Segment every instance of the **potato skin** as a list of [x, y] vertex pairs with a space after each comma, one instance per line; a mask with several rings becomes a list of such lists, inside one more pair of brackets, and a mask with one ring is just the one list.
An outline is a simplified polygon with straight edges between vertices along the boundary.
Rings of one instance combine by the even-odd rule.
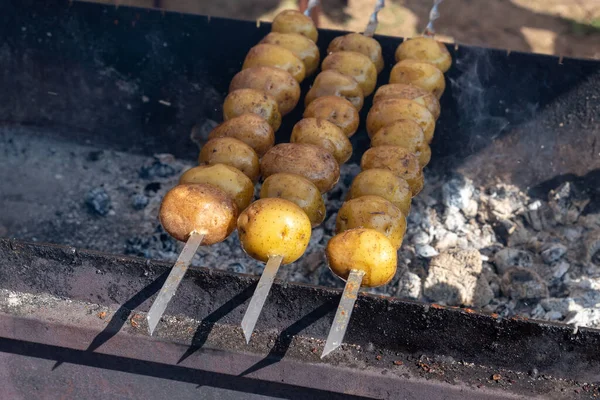
[[237, 221], [238, 232], [240, 241], [245, 252], [253, 258], [266, 263], [270, 256], [283, 256], [283, 264], [288, 264], [294, 262], [304, 254], [311, 237], [311, 224], [308, 217], [301, 208], [292, 202], [281, 198], [264, 198], [256, 201], [240, 214]]
[[251, 180], [238, 169], [224, 164], [215, 164], [213, 165], [203, 165], [194, 167], [188, 170], [180, 176], [179, 184], [193, 184], [202, 183], [212, 185], [224, 191], [227, 195], [233, 199], [236, 204], [238, 211], [242, 211], [252, 202], [254, 195], [254, 186]]
[[334, 70], [327, 70], [321, 72], [315, 79], [312, 86], [306, 95], [305, 100], [305, 107], [317, 98], [325, 96], [338, 96], [348, 100], [359, 112], [364, 104], [364, 99], [363, 92], [358, 83], [355, 79], [351, 77]]
[[412, 192], [407, 181], [399, 177], [388, 169], [372, 168], [360, 172], [354, 179], [347, 194], [346, 201], [363, 196], [370, 195], [381, 197], [389, 201], [397, 207], [407, 217], [411, 207]]
[[365, 97], [370, 95], [375, 89], [377, 81], [377, 70], [374, 63], [364, 54], [352, 51], [340, 51], [329, 54], [323, 61], [321, 67], [323, 71], [328, 70], [335, 70], [345, 75], [351, 76], [357, 81], [361, 88]]
[[312, 182], [301, 176], [295, 174], [283, 173], [278, 173], [268, 177], [262, 184], [260, 194], [260, 198], [271, 198], [275, 197], [284, 199], [293, 202], [303, 210], [310, 220], [313, 228], [322, 223], [326, 215], [326, 208], [321, 194], [319, 190]]
[[346, 280], [353, 269], [365, 271], [361, 286], [374, 287], [385, 285], [390, 282], [396, 272], [397, 266], [397, 250], [385, 235], [373, 229], [359, 228], [345, 231], [334, 236], [328, 243], [326, 249], [326, 255], [330, 269], [339, 277]]
[[435, 119], [431, 113], [423, 106], [411, 100], [401, 99], [389, 99], [382, 100], [374, 104], [370, 110], [367, 116], [366, 126], [368, 134], [370, 138], [382, 128], [399, 119], [407, 119], [412, 120], [418, 124], [423, 130], [427, 143], [431, 142], [433, 138], [435, 127]]
[[411, 59], [407, 59], [399, 62], [392, 68], [389, 83], [396, 83], [411, 84], [422, 88], [429, 91], [439, 99], [441, 98], [446, 86], [444, 75], [438, 68], [431, 64]]
[[407, 59], [412, 59], [430, 63], [437, 67], [444, 74], [450, 67], [452, 63], [451, 55], [445, 45], [432, 38], [422, 37], [416, 37], [403, 41], [397, 48], [395, 54], [395, 60], [398, 62]]
[[243, 142], [237, 139], [228, 137], [210, 139], [202, 148], [199, 155], [199, 164], [226, 164], [238, 169], [255, 183], [257, 182], [260, 175], [260, 168], [258, 155], [252, 148]]
[[378, 41], [370, 37], [368, 37], [358, 33], [351, 33], [346, 35], [337, 37], [331, 41], [327, 50], [327, 54], [340, 51], [352, 51], [361, 53], [370, 58], [376, 67], [378, 75], [384, 68], [384, 61], [382, 55], [382, 48]]
[[391, 84], [383, 85], [378, 88], [373, 98], [373, 104], [374, 104], [382, 100], [393, 98], [412, 100], [426, 107], [432, 114], [436, 120], [439, 118], [441, 110], [439, 100], [432, 93], [413, 85], [396, 83], [398, 84]]
[[320, 60], [320, 56], [319, 49], [313, 41], [302, 35], [297, 33], [288, 33], [272, 32], [262, 39], [260, 43], [267, 43], [281, 46], [291, 51], [304, 63], [306, 72], [305, 71], [305, 76], [310, 76], [317, 70]]
[[340, 165], [348, 161], [352, 154], [352, 146], [349, 140], [342, 130], [334, 124], [324, 119], [310, 118], [304, 118], [297, 123], [293, 128], [290, 140], [291, 143], [304, 143], [316, 145], [324, 149], [334, 156], [336, 160]]
[[228, 94], [223, 105], [223, 115], [225, 121], [237, 117], [246, 113], [252, 113], [260, 116], [266, 120], [276, 133], [281, 124], [282, 117], [279, 111], [276, 99], [263, 91], [252, 89], [238, 89]]
[[306, 16], [301, 12], [297, 10], [284, 10], [273, 19], [271, 31], [273, 32], [288, 33], [297, 33], [306, 37], [316, 43], [318, 36], [318, 32], [311, 18]]
[[371, 146], [374, 147], [389, 145], [402, 147], [417, 156], [421, 168], [425, 167], [429, 162], [431, 158], [431, 150], [425, 139], [423, 131], [417, 123], [411, 120], [401, 120], [394, 121], [394, 122], [382, 128], [372, 137]]
[[361, 168], [365, 170], [373, 168], [377, 168], [388, 169], [401, 178], [407, 181], [410, 187], [413, 197], [417, 195], [422, 189], [424, 184], [424, 180], [421, 168], [415, 155], [409, 152], [404, 148], [396, 146], [382, 146], [378, 147], [373, 147], [366, 151], [361, 159]]
[[291, 74], [298, 83], [302, 82], [306, 75], [306, 69], [304, 63], [289, 50], [281, 46], [265, 43], [261, 43], [251, 48], [247, 54], [242, 67], [244, 69], [260, 66], [267, 66], [279, 68], [284, 70]]
[[235, 223], [238, 213], [237, 207], [232, 199], [222, 190], [212, 185], [206, 184], [183, 184], [173, 187], [163, 198], [159, 213], [159, 219], [164, 229], [177, 240], [185, 242], [193, 231], [204, 235], [201, 245], [211, 245], [225, 240], [233, 231], [236, 227]]
[[228, 120], [220, 124], [211, 131], [208, 137], [209, 140], [222, 137], [229, 137], [237, 139], [245, 143], [253, 149], [257, 154], [260, 157], [273, 146], [275, 141], [274, 132], [272, 128], [266, 120], [257, 114], [247, 113]]
[[331, 154], [325, 150], [317, 146], [311, 144], [297, 143], [282, 143], [275, 146], [264, 155], [260, 162], [260, 167], [263, 177], [266, 178], [274, 174], [282, 172], [296, 174], [302, 176], [310, 181], [323, 193], [333, 188], [338, 182], [340, 175], [339, 165]]
[[355, 107], [346, 99], [336, 96], [324, 96], [314, 99], [306, 108], [303, 117], [307, 118], [311, 117], [325, 119], [334, 124], [342, 129], [348, 138], [354, 135], [359, 125], [359, 114]]
[[266, 93], [274, 97], [277, 102], [279, 111], [282, 115], [286, 115], [296, 107], [300, 98], [301, 90], [297, 81], [288, 72], [276, 67], [259, 66], [245, 69], [237, 73], [233, 78], [230, 84], [229, 91], [230, 93], [239, 89], [255, 89]]

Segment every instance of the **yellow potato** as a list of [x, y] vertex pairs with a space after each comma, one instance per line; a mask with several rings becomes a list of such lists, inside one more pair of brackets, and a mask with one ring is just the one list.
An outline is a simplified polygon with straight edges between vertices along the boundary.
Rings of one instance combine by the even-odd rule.
[[331, 238], [326, 247], [326, 255], [330, 269], [339, 277], [346, 280], [353, 269], [365, 272], [361, 285], [367, 287], [375, 287], [384, 285], [390, 282], [396, 272], [397, 264], [397, 250], [385, 235], [373, 229], [359, 228], [345, 231]]
[[238, 211], [234, 201], [222, 190], [212, 185], [206, 184], [182, 184], [171, 189], [163, 198], [159, 213], [159, 219], [164, 229], [177, 240], [184, 242], [188, 239], [191, 233], [195, 232], [204, 235], [201, 245], [209, 245], [223, 241], [233, 232]]
[[422, 37], [417, 37], [415, 38], [407, 39], [398, 46], [395, 53], [395, 58], [396, 62], [408, 59], [412, 59], [430, 63], [435, 66], [444, 73], [449, 69], [452, 63], [451, 55], [445, 45], [432, 38]]
[[301, 208], [292, 202], [281, 198], [264, 198], [254, 202], [239, 215], [237, 223], [239, 238], [244, 251], [250, 256], [265, 263], [272, 256], [283, 256], [283, 264], [288, 264], [294, 262], [304, 254], [311, 237], [311, 223], [308, 217]]
[[384, 61], [382, 55], [382, 48], [378, 41], [370, 37], [357, 33], [351, 33], [346, 35], [337, 37], [331, 41], [327, 50], [327, 54], [340, 51], [352, 51], [361, 53], [370, 58], [376, 67], [377, 73], [380, 73], [384, 67]]
[[374, 168], [362, 171], [355, 177], [347, 194], [346, 201], [363, 196], [370, 195], [381, 197], [389, 201], [397, 207], [406, 216], [410, 213], [412, 193], [409, 184], [403, 179], [397, 176], [391, 171], [387, 169]]
[[373, 105], [379, 101], [392, 98], [396, 98], [412, 100], [426, 107], [432, 114], [436, 120], [439, 118], [440, 112], [440, 105], [439, 101], [432, 93], [413, 85], [401, 84], [387, 84], [378, 88], [373, 98]]
[[433, 138], [435, 127], [435, 118], [425, 107], [411, 100], [403, 99], [389, 99], [379, 101], [373, 105], [368, 114], [366, 124], [368, 134], [370, 138], [382, 128], [399, 119], [407, 119], [412, 120], [418, 124], [423, 130], [427, 143], [431, 142]]
[[346, 162], [352, 156], [352, 146], [349, 140], [342, 130], [334, 124], [324, 119], [310, 118], [304, 118], [297, 123], [293, 128], [290, 140], [291, 143], [304, 143], [316, 145], [324, 149], [334, 156], [336, 160], [340, 165]]
[[260, 157], [274, 145], [275, 139], [273, 129], [265, 119], [256, 114], [246, 113], [228, 120], [215, 127], [208, 136], [208, 140], [223, 137], [229, 137], [237, 139], [249, 145], [257, 154]]
[[306, 72], [305, 73], [306, 77], [312, 75], [317, 69], [319, 65], [320, 57], [319, 49], [313, 41], [302, 35], [297, 33], [286, 33], [272, 32], [262, 39], [260, 43], [267, 43], [281, 46], [291, 51], [304, 63]]
[[352, 51], [340, 51], [329, 54], [323, 61], [321, 67], [323, 71], [332, 69], [344, 74], [352, 77], [357, 81], [361, 88], [365, 97], [370, 95], [375, 89], [377, 81], [377, 70], [374, 63], [364, 54]]
[[266, 43], [262, 43], [255, 46], [250, 49], [243, 63], [242, 69], [245, 69], [260, 66], [267, 66], [279, 68], [284, 70], [291, 74], [297, 81], [299, 83], [303, 81], [306, 75], [306, 69], [304, 63], [289, 50], [281, 46]]
[[300, 98], [301, 92], [298, 82], [287, 72], [275, 67], [262, 66], [258, 67], [248, 68], [237, 73], [231, 81], [229, 89], [230, 93], [239, 89], [253, 89], [262, 91], [274, 97], [277, 102], [279, 110], [282, 115], [286, 115], [295, 108]]
[[372, 137], [371, 146], [374, 147], [389, 145], [402, 147], [414, 154], [418, 159], [421, 168], [425, 167], [429, 162], [431, 158], [431, 150], [424, 137], [423, 131], [417, 123], [411, 120], [398, 120], [382, 128]]
[[363, 92], [358, 83], [355, 79], [351, 77], [334, 70], [327, 70], [321, 72], [315, 79], [311, 88], [306, 95], [305, 100], [305, 106], [307, 106], [318, 97], [329, 96], [337, 96], [347, 99], [359, 112], [362, 107], [364, 102]]
[[323, 193], [329, 190], [335, 186], [339, 180], [340, 174], [339, 166], [334, 157], [325, 150], [317, 146], [311, 144], [297, 143], [282, 143], [275, 146], [264, 155], [260, 162], [260, 166], [264, 179], [272, 175], [278, 173], [287, 173], [296, 174], [304, 177], [310, 181]]
[[322, 223], [326, 215], [326, 208], [321, 194], [318, 188], [310, 181], [299, 175], [286, 173], [278, 173], [268, 177], [262, 184], [260, 194], [260, 198], [270, 198], [274, 197], [281, 198], [292, 202], [299, 206], [306, 214], [310, 219], [312, 227], [315, 227]]
[[288, 33], [297, 33], [306, 37], [316, 43], [318, 36], [318, 32], [312, 19], [301, 12], [297, 10], [284, 10], [273, 19], [271, 31], [273, 32]]
[[361, 168], [364, 170], [375, 168], [387, 169], [391, 171], [399, 177], [407, 181], [411, 190], [413, 196], [415, 196], [422, 190], [424, 183], [424, 179], [421, 168], [415, 155], [411, 153], [407, 150], [401, 147], [395, 146], [381, 146], [379, 147], [373, 147], [366, 151], [361, 159]]
[[396, 83], [411, 84], [424, 89], [434, 94], [439, 99], [442, 95], [445, 89], [445, 79], [443, 74], [438, 68], [431, 64], [415, 60], [404, 60], [399, 62], [392, 68], [389, 83]]
[[215, 164], [213, 165], [203, 165], [194, 167], [188, 170], [180, 177], [179, 184], [192, 184], [203, 183], [212, 185], [224, 191], [227, 195], [233, 199], [237, 206], [238, 212], [243, 210], [252, 202], [254, 195], [254, 186], [251, 180], [239, 170], [226, 164]]
[[355, 107], [346, 99], [336, 96], [323, 96], [315, 99], [307, 106], [303, 115], [304, 118], [314, 117], [315, 118], [325, 119], [341, 128], [348, 138], [354, 135], [359, 125], [359, 114]]
[[254, 182], [257, 182], [260, 175], [260, 168], [258, 155], [252, 148], [243, 142], [237, 139], [229, 137], [210, 139], [202, 148], [199, 155], [199, 164], [207, 164], [211, 165], [218, 164], [225, 164], [238, 169]]
[[263, 91], [252, 89], [238, 89], [228, 94], [223, 105], [223, 115], [225, 121], [247, 113], [252, 113], [260, 116], [267, 121], [274, 131], [278, 130], [281, 124], [282, 117], [279, 111], [276, 99]]

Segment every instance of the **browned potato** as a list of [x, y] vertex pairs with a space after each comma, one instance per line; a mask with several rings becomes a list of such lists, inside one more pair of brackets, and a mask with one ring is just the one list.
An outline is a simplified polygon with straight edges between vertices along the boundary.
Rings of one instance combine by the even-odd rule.
[[387, 145], [403, 147], [417, 156], [421, 168], [425, 167], [429, 162], [431, 158], [431, 150], [425, 139], [423, 132], [419, 125], [415, 122], [411, 120], [398, 120], [380, 129], [373, 137], [371, 141], [372, 147], [384, 146]]
[[194, 167], [188, 170], [180, 177], [179, 184], [194, 184], [201, 183], [213, 185], [224, 191], [227, 195], [233, 199], [237, 206], [238, 212], [243, 210], [252, 202], [254, 195], [254, 186], [251, 180], [238, 169], [225, 164], [215, 164], [213, 165], [203, 165]]
[[275, 98], [262, 91], [253, 89], [238, 89], [228, 94], [224, 102], [223, 109], [224, 120], [226, 121], [247, 113], [251, 113], [262, 116], [276, 132], [280, 127], [282, 118], [278, 108], [277, 102]]
[[361, 162], [361, 168], [365, 170], [373, 168], [377, 168], [388, 169], [401, 178], [407, 181], [410, 187], [413, 196], [415, 196], [423, 189], [424, 180], [421, 168], [415, 155], [411, 153], [407, 150], [401, 147], [395, 146], [381, 146], [371, 148], [364, 153]]
[[242, 69], [245, 69], [260, 66], [267, 66], [279, 68], [284, 70], [291, 74], [298, 83], [302, 82], [305, 78], [306, 72], [305, 66], [301, 59], [295, 56], [293, 52], [281, 46], [266, 43], [262, 43], [251, 48], [246, 57], [243, 64]]
[[340, 165], [346, 162], [352, 156], [352, 146], [348, 138], [340, 128], [327, 120], [314, 118], [304, 118], [295, 125], [292, 131], [290, 142], [295, 143], [304, 143], [316, 145], [324, 149], [334, 156], [336, 160]]
[[331, 41], [327, 50], [327, 53], [331, 53], [341, 51], [352, 51], [361, 53], [370, 58], [376, 67], [377, 73], [380, 73], [384, 67], [384, 61], [382, 55], [382, 49], [380, 44], [374, 39], [358, 33], [351, 33], [346, 35], [337, 37]]
[[256, 114], [246, 113], [228, 120], [215, 127], [208, 136], [208, 140], [223, 137], [231, 137], [239, 140], [250, 146], [257, 154], [261, 158], [274, 144], [275, 139], [273, 129], [265, 119]]
[[177, 240], [185, 242], [193, 232], [204, 235], [201, 245], [209, 245], [223, 241], [233, 232], [238, 212], [237, 208], [233, 200], [222, 190], [212, 185], [206, 184], [183, 184], [172, 188], [164, 197], [160, 208], [159, 217], [161, 224], [168, 233]]
[[336, 96], [324, 96], [314, 99], [306, 108], [303, 117], [307, 118], [311, 117], [325, 119], [333, 123], [342, 129], [348, 138], [354, 135], [359, 125], [359, 114], [355, 107], [346, 99]]
[[258, 67], [248, 68], [241, 71], [235, 75], [230, 84], [229, 91], [230, 93], [239, 89], [253, 89], [262, 91], [274, 97], [277, 102], [279, 110], [282, 115], [286, 115], [295, 108], [300, 98], [301, 92], [298, 82], [287, 72], [279, 68], [273, 67], [262, 66]]
[[450, 54], [445, 45], [432, 38], [422, 37], [417, 37], [415, 38], [407, 39], [399, 45], [395, 53], [396, 62], [408, 59], [412, 59], [430, 63], [435, 66], [444, 73], [449, 69], [452, 63], [452, 59]]
[[344, 98], [350, 102], [358, 111], [362, 108], [364, 101], [363, 91], [356, 80], [351, 77], [334, 70], [327, 70], [321, 72], [316, 78], [311, 88], [306, 95], [305, 100], [305, 106], [307, 106], [318, 97], [328, 96], [332, 95]]
[[432, 93], [414, 85], [400, 84], [388, 84], [379, 87], [374, 96], [373, 100], [373, 104], [385, 99], [396, 98], [412, 100], [426, 107], [432, 114], [436, 120], [439, 118], [440, 112], [440, 105], [439, 101]]
[[394, 173], [386, 169], [374, 168], [365, 170], [358, 174], [354, 179], [348, 192], [346, 200], [352, 199], [367, 195], [372, 195], [381, 197], [389, 201], [401, 210], [405, 217], [410, 213], [412, 193], [409, 184], [403, 179], [395, 175]]
[[289, 33], [297, 33], [305, 36], [316, 43], [318, 36], [318, 32], [312, 19], [301, 12], [297, 10], [284, 10], [275, 17], [272, 23], [272, 32]]
[[422, 88], [434, 94], [438, 99], [441, 98], [446, 86], [444, 76], [442, 72], [438, 68], [431, 64], [415, 60], [404, 60], [397, 63], [391, 70], [389, 83], [396, 83], [411, 84]]
[[423, 130], [427, 143], [431, 142], [433, 138], [435, 127], [435, 119], [431, 113], [423, 106], [411, 100], [401, 99], [389, 99], [382, 100], [373, 105], [367, 116], [367, 120], [366, 125], [368, 134], [370, 138], [382, 128], [399, 119], [407, 119], [415, 121]]
[[317, 69], [319, 65], [320, 57], [319, 49], [313, 41], [302, 35], [297, 33], [286, 33], [272, 32], [262, 39], [260, 43], [267, 43], [281, 46], [291, 51], [304, 63], [306, 71], [306, 76], [312, 75]]
[[309, 180], [323, 193], [329, 190], [335, 186], [339, 180], [340, 174], [339, 166], [334, 157], [325, 150], [317, 146], [311, 144], [297, 143], [282, 143], [275, 146], [266, 153], [260, 162], [261, 171], [265, 179], [274, 174], [284, 172], [302, 176]]
[[199, 155], [199, 163], [212, 165], [215, 164], [224, 164], [229, 165], [241, 171], [254, 182], [257, 182], [260, 175], [260, 168], [258, 155], [252, 148], [243, 142], [237, 139], [229, 137], [210, 139], [202, 148]]
[[291, 201], [300, 207], [310, 219], [312, 227], [315, 227], [322, 223], [326, 215], [326, 208], [321, 194], [318, 188], [310, 181], [299, 175], [286, 173], [277, 173], [270, 176], [263, 182], [260, 193], [260, 198], [267, 198], [276, 197], [285, 199]]
[[352, 51], [340, 51], [329, 54], [323, 61], [321, 67], [323, 71], [332, 69], [349, 76], [353, 77], [358, 83], [363, 91], [365, 97], [370, 95], [375, 89], [377, 81], [377, 70], [374, 63], [364, 54]]
[[386, 199], [378, 196], [366, 195], [345, 202], [339, 210], [336, 220], [336, 233], [356, 228], [365, 228], [374, 229], [385, 235], [396, 249], [400, 248], [406, 229], [406, 218], [399, 208]]

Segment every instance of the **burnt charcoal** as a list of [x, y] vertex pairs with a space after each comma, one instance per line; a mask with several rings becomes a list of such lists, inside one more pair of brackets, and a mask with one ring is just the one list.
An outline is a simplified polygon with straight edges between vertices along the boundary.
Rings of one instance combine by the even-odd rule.
[[179, 171], [178, 169], [169, 164], [167, 164], [159, 160], [155, 160], [150, 166], [143, 166], [141, 169], [139, 174], [142, 179], [167, 178], [176, 175]]
[[124, 251], [128, 255], [132, 255], [141, 257], [150, 258], [152, 253], [149, 249], [151, 245], [151, 239], [147, 238], [138, 237], [134, 237], [127, 240]]
[[437, 250], [431, 246], [429, 245], [417, 245], [416, 247], [415, 245], [415, 250], [418, 256], [424, 258], [431, 258], [436, 256], [439, 254]]
[[546, 284], [536, 272], [529, 268], [517, 267], [511, 267], [503, 274], [501, 282], [501, 288], [504, 295], [515, 300], [533, 299], [548, 298], [548, 289]]
[[453, 174], [447, 182], [442, 185], [442, 198], [443, 202], [446, 207], [453, 207], [464, 210], [470, 207], [471, 198], [474, 193], [474, 188], [471, 180], [459, 174]]
[[97, 150], [99, 151], [93, 151], [89, 152], [87, 156], [87, 160], [90, 161], [94, 162], [99, 161], [102, 157], [104, 153], [102, 150]]
[[528, 268], [532, 267], [533, 263], [533, 256], [530, 252], [509, 248], [504, 248], [497, 252], [494, 257], [494, 263], [499, 274], [501, 275], [505, 273], [510, 267], [521, 267]]
[[570, 182], [565, 182], [554, 190], [550, 191], [548, 205], [554, 212], [556, 222], [563, 224], [568, 224], [576, 222], [586, 206], [591, 200], [585, 192], [576, 187], [576, 185]]
[[161, 191], [160, 190], [162, 186], [160, 182], [151, 182], [145, 186], [144, 191], [148, 194], [152, 195], [159, 191]]
[[145, 208], [148, 204], [149, 202], [149, 198], [143, 194], [137, 193], [138, 194], [134, 194], [131, 198], [131, 202], [132, 206], [135, 210], [141, 210]]
[[98, 215], [104, 216], [108, 214], [110, 210], [111, 205], [111, 201], [110, 197], [103, 187], [97, 187], [87, 192], [85, 199], [85, 203], [90, 211]]
[[496, 236], [502, 243], [506, 245], [510, 236], [516, 231], [517, 225], [513, 222], [507, 219], [499, 219], [492, 227]]
[[548, 264], [551, 264], [557, 261], [564, 256], [568, 248], [560, 243], [550, 243], [543, 246], [541, 254], [543, 261]]
[[400, 278], [397, 285], [397, 289], [396, 296], [400, 298], [404, 298], [414, 300], [419, 300], [421, 296], [422, 289], [422, 285], [421, 280], [418, 275], [407, 270]]

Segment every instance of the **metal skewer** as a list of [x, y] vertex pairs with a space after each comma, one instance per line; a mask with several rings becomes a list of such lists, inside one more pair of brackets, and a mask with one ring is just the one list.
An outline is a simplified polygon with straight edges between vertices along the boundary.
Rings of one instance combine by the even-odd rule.
[[383, 0], [377, 0], [374, 11], [373, 12], [370, 17], [369, 21], [363, 35], [368, 37], [372, 37], [374, 34], [378, 25], [378, 21], [377, 16], [378, 12], [385, 7], [385, 1]]
[[311, 15], [312, 10], [319, 5], [319, 0], [309, 0], [306, 10], [304, 11], [304, 15], [310, 17]]
[[423, 33], [423, 36], [428, 37], [432, 37], [435, 35], [434, 22], [436, 20], [440, 17], [439, 9], [438, 8], [440, 4], [443, 0], [434, 0], [434, 3], [431, 10], [430, 11], [429, 17], [429, 21]]

